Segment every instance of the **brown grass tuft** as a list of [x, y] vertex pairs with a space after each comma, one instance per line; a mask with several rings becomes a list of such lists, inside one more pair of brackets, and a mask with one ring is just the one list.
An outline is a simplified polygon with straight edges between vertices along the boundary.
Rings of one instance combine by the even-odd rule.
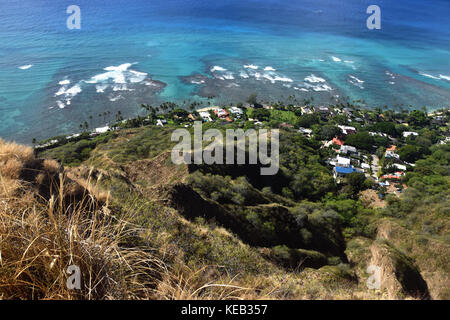
[[21, 145], [11, 142], [7, 142], [1, 139], [0, 140], [0, 175], [3, 177], [13, 179], [18, 179], [24, 166], [32, 160], [34, 159], [33, 148]]
[[[112, 216], [106, 214], [103, 208], [90, 210], [86, 208], [96, 208], [94, 197], [87, 196], [78, 204], [66, 205], [52, 195], [49, 201], [39, 204], [30, 197], [24, 197], [20, 199], [2, 197], [0, 207], [0, 299], [126, 299], [149, 298], [153, 295], [158, 275], [164, 267], [163, 263], [147, 250], [136, 248], [125, 248], [120, 245], [131, 235], [135, 233], [126, 221], [116, 219]], [[81, 290], [70, 290], [66, 284], [68, 277], [67, 268], [73, 264], [81, 268]]]

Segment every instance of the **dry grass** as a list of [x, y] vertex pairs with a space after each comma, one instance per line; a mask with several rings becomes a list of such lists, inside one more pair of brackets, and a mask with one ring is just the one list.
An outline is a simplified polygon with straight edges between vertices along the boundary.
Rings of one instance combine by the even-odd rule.
[[[148, 251], [136, 248], [124, 248], [119, 244], [134, 230], [130, 229], [126, 222], [109, 216], [104, 208], [97, 208], [94, 197], [86, 196], [81, 203], [68, 206], [62, 202], [63, 185], [60, 196], [53, 196], [47, 201], [41, 204], [27, 197], [19, 199], [1, 199], [0, 219], [0, 298], [5, 299], [125, 299], [148, 298], [152, 296], [157, 274], [164, 268], [163, 264]], [[70, 290], [66, 284], [68, 277], [67, 268], [72, 265], [79, 266], [81, 273], [81, 290]]]
[[[137, 247], [134, 243], [145, 230], [128, 222], [134, 220], [125, 213], [120, 213], [120, 219], [107, 208], [109, 193], [101, 190], [90, 176], [86, 179], [64, 171], [56, 161], [44, 160], [33, 181], [23, 181], [19, 179], [21, 173], [34, 158], [31, 148], [21, 146], [1, 140], [0, 145], [0, 269], [0, 299], [226, 299], [237, 298], [249, 290], [233, 284], [233, 280], [222, 276], [217, 267], [207, 267], [196, 270], [187, 267], [182, 260], [163, 262], [163, 254], [149, 248]], [[69, 278], [68, 267], [75, 265], [80, 269], [81, 289], [70, 289], [67, 284]], [[82, 188], [85, 196], [70, 203], [66, 203], [75, 188]], [[38, 187], [47, 186], [49, 198], [44, 198], [37, 193], [36, 182]]]
[[22, 168], [29, 162], [34, 159], [33, 148], [25, 146], [16, 144], [12, 142], [7, 142], [1, 139], [0, 140], [0, 175], [4, 178], [16, 179], [19, 178]]
[[[217, 267], [205, 267], [199, 270], [192, 270], [180, 261], [170, 266], [161, 259], [157, 251], [126, 245], [132, 237], [142, 231], [126, 221], [130, 219], [118, 219], [111, 215], [107, 208], [96, 208], [94, 197], [88, 196], [79, 205], [67, 206], [60, 202], [60, 196], [52, 198], [43, 204], [37, 204], [32, 197], [23, 197], [18, 204], [17, 199], [2, 199], [0, 210], [0, 299], [163, 299], [167, 300], [180, 299], [238, 299], [248, 294], [252, 290], [233, 284], [233, 279], [220, 276]], [[81, 272], [81, 290], [69, 289], [67, 285], [68, 274], [67, 269], [72, 265], [78, 266]]]

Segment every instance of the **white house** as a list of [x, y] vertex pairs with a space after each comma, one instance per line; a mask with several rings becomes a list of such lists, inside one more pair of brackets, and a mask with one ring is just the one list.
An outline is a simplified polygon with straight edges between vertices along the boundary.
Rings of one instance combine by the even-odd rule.
[[210, 112], [202, 111], [200, 113], [199, 111], [199, 115], [204, 121], [208, 121], [211, 122], [212, 120], [209, 113]]
[[106, 127], [100, 127], [95, 129], [95, 133], [100, 134], [107, 132], [110, 129], [109, 126], [104, 126]]
[[391, 166], [395, 167], [400, 170], [405, 171], [407, 170], [407, 167], [404, 165], [395, 163]]
[[348, 154], [350, 155], [353, 154], [357, 155], [358, 153], [357, 149], [355, 147], [347, 145], [340, 146], [339, 153]]
[[237, 117], [241, 116], [242, 114], [243, 116], [243, 112], [242, 109], [241, 109], [237, 107], [232, 107], [229, 109], [232, 114]]
[[301, 127], [299, 128], [299, 132], [308, 136], [310, 136], [312, 134], [312, 130], [310, 129], [305, 128]]
[[346, 126], [340, 125], [338, 126], [342, 131], [344, 135], [346, 135], [350, 134], [355, 133], [357, 132], [356, 128], [351, 126]]
[[337, 156], [336, 160], [337, 166], [344, 167], [350, 167], [350, 163], [352, 161], [348, 158], [343, 157], [339, 156]]
[[391, 158], [400, 159], [400, 156], [398, 154], [391, 150], [387, 151], [386, 150], [385, 157], [387, 158]]
[[407, 131], [403, 132], [403, 137], [406, 137], [404, 138], [411, 136], [411, 135], [414, 136], [418, 136], [418, 133], [416, 132], [412, 132]]

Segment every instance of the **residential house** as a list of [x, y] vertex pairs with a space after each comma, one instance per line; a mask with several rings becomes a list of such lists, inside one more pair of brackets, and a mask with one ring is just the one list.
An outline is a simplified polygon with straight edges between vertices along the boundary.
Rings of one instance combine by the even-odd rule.
[[355, 172], [359, 172], [360, 171], [356, 169], [351, 166], [347, 167], [343, 167], [337, 166], [333, 168], [333, 176], [336, 181], [342, 178], [351, 173]]
[[418, 136], [418, 133], [416, 132], [412, 132], [406, 131], [404, 132], [403, 133], [403, 137], [406, 138], [410, 136]]
[[351, 160], [348, 158], [343, 157], [339, 156], [337, 156], [336, 159], [331, 160], [330, 163], [332, 166], [339, 167], [347, 168], [351, 166], [350, 163]]
[[240, 118], [243, 114], [243, 110], [237, 107], [232, 107], [229, 109], [232, 115], [238, 118]]
[[406, 174], [403, 173], [405, 172], [399, 171], [392, 174], [386, 174], [381, 176], [380, 179], [380, 180], [385, 181], [394, 182], [400, 182], [402, 177]]
[[408, 168], [404, 165], [396, 163], [393, 164], [391, 165], [399, 170], [404, 171], [408, 170], [406, 169]]
[[157, 127], [158, 126], [164, 127], [165, 124], [167, 124], [167, 120], [163, 119], [158, 119], [156, 123]]
[[344, 144], [345, 143], [341, 140], [335, 137], [335, 138], [332, 139], [331, 144], [337, 145], [339, 146], [343, 146]]
[[343, 154], [352, 155], [359, 155], [359, 153], [355, 147], [346, 145], [342, 145], [344, 146], [341, 146], [338, 152]]
[[212, 122], [212, 119], [209, 113], [209, 112], [204, 111], [200, 111], [199, 114], [200, 117], [206, 122]]
[[387, 148], [385, 153], [385, 157], [388, 158], [400, 159], [400, 156], [395, 152], [397, 149], [398, 148], [394, 145], [390, 146], [392, 147]]
[[344, 135], [353, 134], [357, 132], [356, 128], [355, 128], [351, 126], [338, 125], [340, 126], [337, 126], [341, 129]]
[[310, 129], [308, 129], [301, 127], [299, 128], [299, 132], [310, 137], [312, 133], [312, 130]]
[[101, 134], [106, 132], [110, 129], [109, 126], [104, 126], [106, 127], [100, 127], [95, 129], [94, 132], [97, 134]]
[[219, 108], [219, 109], [214, 110], [214, 113], [220, 118], [225, 118], [229, 116], [228, 112], [224, 109]]

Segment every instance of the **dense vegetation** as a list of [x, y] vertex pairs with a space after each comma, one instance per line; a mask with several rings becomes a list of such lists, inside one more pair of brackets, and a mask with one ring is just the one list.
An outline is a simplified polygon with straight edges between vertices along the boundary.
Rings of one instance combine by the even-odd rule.
[[[319, 112], [307, 113], [292, 105], [273, 104], [272, 108], [263, 108], [253, 95], [247, 100], [255, 108], [241, 106], [245, 114], [231, 123], [215, 118], [214, 122], [205, 124], [204, 129], [216, 128], [222, 131], [228, 128], [267, 128], [280, 127], [280, 169], [276, 176], [266, 177], [259, 175], [259, 165], [187, 165], [175, 166], [170, 162], [171, 132], [176, 128], [189, 126], [188, 113], [174, 104], [166, 104], [157, 108], [145, 106], [148, 115], [112, 125], [116, 130], [94, 136], [85, 133], [75, 139], [58, 138], [58, 143], [38, 151], [38, 157], [57, 160], [82, 178], [95, 180], [98, 189], [111, 191], [109, 209], [115, 217], [124, 217], [131, 213], [130, 223], [142, 229], [121, 245], [152, 248], [171, 270], [191, 270], [196, 281], [230, 283], [255, 289], [242, 297], [307, 298], [401, 298], [408, 296], [419, 298], [448, 298], [450, 293], [442, 284], [448, 279], [450, 172], [450, 143], [440, 143], [448, 132], [449, 111], [442, 112], [444, 119], [436, 123], [425, 111], [399, 112], [361, 109], [348, 103], [341, 103], [332, 107], [351, 109], [352, 117], [340, 112], [325, 116]], [[384, 156], [386, 148], [395, 143], [401, 159], [411, 164], [399, 183], [403, 191], [400, 195], [390, 193], [363, 173], [352, 172], [339, 184], [334, 180], [332, 169], [327, 160], [335, 155], [336, 146], [323, 147], [325, 142], [343, 134], [339, 125], [352, 125], [358, 132], [342, 137], [346, 145], [355, 146], [364, 158], [378, 155], [381, 175], [392, 171], [392, 160]], [[388, 282], [382, 291], [372, 292], [365, 285], [368, 275], [365, 268], [371, 263], [377, 263], [393, 274], [398, 287]], [[211, 265], [223, 266], [200, 278], [195, 272]], [[154, 126], [157, 119], [167, 119], [166, 127]], [[298, 131], [299, 127], [312, 129], [310, 137]], [[419, 135], [404, 137], [403, 132], [415, 130]], [[210, 291], [204, 297], [219, 297]], [[368, 194], [374, 194], [376, 198], [365, 199]], [[376, 260], [381, 256], [389, 260]]]

